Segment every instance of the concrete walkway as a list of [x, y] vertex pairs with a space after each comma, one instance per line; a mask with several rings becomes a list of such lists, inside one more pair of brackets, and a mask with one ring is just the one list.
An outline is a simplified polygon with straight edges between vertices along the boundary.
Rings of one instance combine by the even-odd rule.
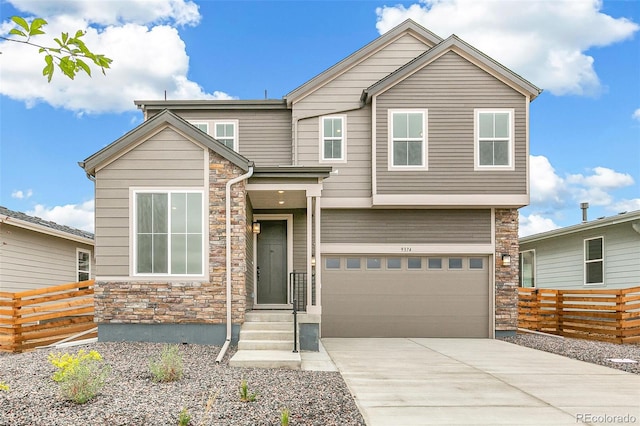
[[344, 339], [325, 338], [321, 341], [344, 378], [369, 426], [410, 425], [565, 425], [588, 424], [640, 424], [640, 376], [496, 340], [481, 339]]

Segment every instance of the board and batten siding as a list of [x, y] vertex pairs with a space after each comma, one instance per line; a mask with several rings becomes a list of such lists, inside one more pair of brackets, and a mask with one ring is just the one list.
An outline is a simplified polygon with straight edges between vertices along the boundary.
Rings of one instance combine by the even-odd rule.
[[77, 248], [91, 252], [91, 273], [93, 278], [95, 273], [94, 250], [93, 246], [13, 226], [3, 223], [0, 227], [1, 234], [0, 253], [0, 292], [17, 292], [64, 284], [77, 281]]
[[[527, 101], [526, 97], [454, 52], [448, 52], [442, 56], [376, 97], [376, 180], [378, 194], [526, 194], [527, 189], [526, 162], [527, 149], [526, 145]], [[478, 108], [514, 109], [515, 171], [474, 171], [474, 110]], [[428, 109], [427, 125], [428, 171], [388, 171], [388, 110], [398, 108]]]
[[293, 118], [297, 119], [322, 115], [358, 108], [362, 91], [426, 51], [428, 47], [424, 42], [409, 34], [404, 34], [342, 74], [302, 99], [293, 104]]
[[209, 132], [213, 137], [213, 122], [220, 120], [238, 120], [238, 145], [240, 154], [254, 162], [257, 167], [266, 166], [292, 165], [292, 159], [291, 148], [292, 144], [291, 110], [239, 110], [225, 111], [217, 110], [195, 111], [176, 111], [184, 120], [209, 124]]
[[315, 165], [332, 166], [334, 171], [331, 176], [323, 181], [323, 187], [322, 196], [336, 198], [352, 198], [371, 197], [371, 106], [367, 104], [365, 108], [349, 111], [341, 115], [345, 117], [346, 121], [345, 137], [346, 141], [346, 162], [320, 161], [321, 150], [320, 129], [321, 117], [314, 117], [300, 120], [298, 124], [298, 164], [303, 165]]
[[342, 243], [351, 244], [378, 244], [382, 243], [415, 244], [491, 244], [491, 213], [490, 209], [394, 210], [362, 209], [323, 209], [321, 219], [321, 238], [322, 244]]
[[[630, 222], [610, 226], [605, 228], [590, 230], [540, 241], [520, 244], [520, 251], [535, 250], [535, 283], [537, 288], [569, 289], [626, 288], [640, 286], [640, 235], [633, 231]], [[584, 285], [584, 239], [604, 237], [604, 286], [596, 285]]]
[[173, 187], [204, 188], [205, 152], [203, 148], [187, 140], [171, 128], [165, 128], [103, 168], [96, 171], [95, 201], [96, 244], [97, 266], [96, 276], [129, 276], [129, 196], [129, 188], [134, 187], [160, 188]]

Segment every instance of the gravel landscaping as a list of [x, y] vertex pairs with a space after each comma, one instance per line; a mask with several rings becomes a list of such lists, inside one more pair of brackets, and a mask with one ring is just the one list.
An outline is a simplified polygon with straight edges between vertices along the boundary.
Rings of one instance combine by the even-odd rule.
[[[40, 350], [19, 354], [0, 353], [0, 381], [10, 385], [9, 393], [0, 391], [0, 425], [65, 425], [177, 425], [180, 412], [184, 406], [192, 417], [190, 425], [279, 425], [282, 408], [290, 410], [290, 425], [365, 425], [364, 421], [340, 374], [336, 372], [326, 372], [233, 368], [228, 366], [228, 359], [234, 353], [231, 348], [220, 365], [214, 363], [220, 347], [196, 345], [180, 345], [184, 366], [184, 377], [178, 382], [154, 383], [149, 370], [149, 360], [159, 357], [164, 345], [147, 343], [101, 343], [62, 349], [74, 355], [80, 349], [97, 350], [111, 367], [106, 385], [96, 398], [83, 405], [65, 401], [59, 395], [58, 384], [50, 378], [56, 369], [47, 360], [48, 351]], [[255, 402], [240, 402], [239, 389], [242, 379], [246, 380], [251, 393], [258, 393]], [[205, 408], [209, 400], [213, 401], [209, 410]]]

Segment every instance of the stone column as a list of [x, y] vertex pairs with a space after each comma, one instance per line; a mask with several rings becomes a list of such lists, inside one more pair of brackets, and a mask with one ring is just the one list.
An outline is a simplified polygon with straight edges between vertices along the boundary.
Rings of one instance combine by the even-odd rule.
[[[519, 276], [518, 209], [495, 209], [495, 237], [496, 241], [495, 256], [495, 324], [496, 336], [515, 334], [517, 327], [518, 305], [518, 295], [517, 291]], [[503, 265], [502, 254], [508, 254], [511, 259], [510, 265]]]

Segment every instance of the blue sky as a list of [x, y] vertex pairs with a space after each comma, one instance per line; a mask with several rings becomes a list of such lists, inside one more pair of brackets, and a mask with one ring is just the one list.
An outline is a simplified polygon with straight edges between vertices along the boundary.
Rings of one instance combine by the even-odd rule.
[[375, 1], [200, 1], [176, 0], [80, 1], [0, 0], [0, 34], [7, 35], [10, 15], [41, 16], [50, 22], [45, 28], [50, 35], [87, 28], [86, 42], [93, 50], [115, 59], [106, 77], [95, 71], [93, 78], [79, 76], [73, 83], [58, 73], [50, 84], [39, 73], [45, 63], [35, 49], [3, 41], [0, 46], [0, 205], [87, 230], [93, 230], [93, 184], [76, 164], [141, 123], [142, 115], [133, 105], [133, 99], [162, 99], [166, 89], [169, 99], [250, 99], [279, 98], [409, 17], [444, 38], [454, 33], [545, 90], [531, 105], [530, 149], [531, 159], [531, 205], [520, 210], [521, 236], [581, 222], [580, 202], [590, 202], [589, 219], [640, 209], [640, 1], [553, 0], [438, 0], [395, 2]]

